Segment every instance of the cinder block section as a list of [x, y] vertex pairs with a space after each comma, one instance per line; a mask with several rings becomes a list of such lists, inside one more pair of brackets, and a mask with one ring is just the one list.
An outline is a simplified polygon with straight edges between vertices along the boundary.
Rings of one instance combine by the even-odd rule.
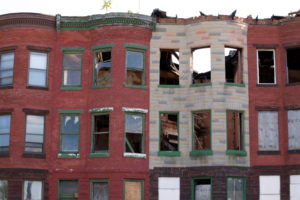
[[[249, 127], [248, 96], [248, 87], [247, 54], [247, 25], [243, 23], [222, 21], [202, 21], [204, 22], [184, 25], [175, 25], [157, 24], [157, 31], [153, 32], [150, 47], [150, 81], [151, 85], [150, 92], [150, 158], [149, 156], [150, 169], [157, 167], [184, 167], [207, 166], [241, 166], [245, 167], [249, 166]], [[159, 112], [163, 111], [179, 112], [179, 148], [180, 156], [171, 157], [165, 156], [158, 156], [160, 139], [159, 132]], [[192, 111], [198, 111], [200, 110], [211, 110], [211, 144], [213, 155], [189, 156], [192, 149]], [[244, 115], [244, 146], [247, 156], [230, 155], [226, 155], [227, 145], [226, 120], [227, 110], [232, 110], [243, 111]], [[160, 49], [179, 49], [179, 62], [180, 86], [167, 88], [159, 86], [160, 73], [159, 68]], [[192, 48], [211, 47], [211, 84], [207, 84], [202, 86], [191, 87], [193, 66], [191, 60]], [[228, 46], [242, 48], [243, 78], [244, 85], [225, 85], [225, 65], [224, 48]]]

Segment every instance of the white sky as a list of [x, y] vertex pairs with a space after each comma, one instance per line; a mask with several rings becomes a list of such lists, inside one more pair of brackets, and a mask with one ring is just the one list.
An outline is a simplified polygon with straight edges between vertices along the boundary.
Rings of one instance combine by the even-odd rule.
[[[186, 18], [195, 16], [199, 16], [199, 10], [206, 14], [218, 15], [219, 14], [230, 14], [237, 8], [237, 16], [246, 17], [251, 14], [254, 18], [258, 15], [261, 18], [270, 18], [273, 14], [286, 16], [290, 12], [300, 10], [300, 0], [287, 0], [283, 1], [275, 0], [112, 0], [112, 8], [107, 12], [128, 12], [128, 10], [142, 14], [150, 15], [155, 8], [159, 8], [161, 10], [166, 11], [168, 16], [175, 16], [176, 14], [181, 18]], [[0, 15], [9, 13], [22, 12], [33, 12], [53, 15], [58, 14], [65, 16], [83, 16], [97, 14], [104, 14], [106, 10], [101, 10], [103, 4], [103, 0], [1, 0]]]

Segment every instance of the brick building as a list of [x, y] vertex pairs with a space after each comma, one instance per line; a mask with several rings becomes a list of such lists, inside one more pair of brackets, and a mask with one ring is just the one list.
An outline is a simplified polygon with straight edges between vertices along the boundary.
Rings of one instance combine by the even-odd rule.
[[137, 14], [114, 13], [81, 17], [50, 16], [30, 13], [0, 15], [0, 199], [131, 199], [172, 199], [191, 200], [206, 199], [299, 199], [300, 176], [299, 145], [297, 134], [300, 119], [297, 86], [300, 79], [299, 67], [300, 45], [300, 13], [295, 12], [286, 17], [274, 16], [269, 19], [238, 18], [233, 15], [208, 16], [203, 14], [198, 17], [183, 19], [168, 17], [165, 12], [154, 10], [151, 17]]

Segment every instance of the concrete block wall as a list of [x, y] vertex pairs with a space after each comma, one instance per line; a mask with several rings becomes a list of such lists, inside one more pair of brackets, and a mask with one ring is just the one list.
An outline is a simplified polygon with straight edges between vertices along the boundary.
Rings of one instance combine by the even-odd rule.
[[[204, 166], [249, 166], [249, 135], [248, 88], [247, 43], [247, 24], [232, 21], [212, 20], [210, 21], [203, 21], [190, 24], [157, 24], [156, 31], [153, 32], [152, 38], [150, 44], [150, 143], [150, 169], [157, 167], [181, 167]], [[189, 154], [192, 149], [192, 118], [191, 111], [211, 109], [212, 121], [212, 147], [213, 155], [205, 156], [190, 157]], [[179, 112], [179, 150], [182, 156], [174, 157], [158, 156], [159, 146], [159, 111], [174, 111]], [[247, 156], [226, 155], [227, 144], [226, 141], [226, 110], [235, 110], [244, 111], [244, 143]], [[160, 49], [179, 49], [179, 56], [180, 88], [159, 88], [159, 77]], [[211, 47], [211, 79], [212, 85], [207, 86], [191, 87], [192, 79], [191, 74], [193, 70], [191, 49], [205, 47]], [[245, 87], [241, 87], [233, 85], [225, 85], [225, 66], [224, 47], [242, 48], [243, 80]]]

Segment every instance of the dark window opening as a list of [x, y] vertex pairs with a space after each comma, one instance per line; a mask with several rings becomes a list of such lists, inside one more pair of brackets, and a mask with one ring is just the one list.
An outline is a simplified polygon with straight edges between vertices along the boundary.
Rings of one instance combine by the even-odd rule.
[[210, 139], [211, 141], [210, 134], [210, 112], [200, 112], [198, 113], [194, 113], [193, 115], [194, 125], [193, 144], [193, 150], [207, 150], [211, 149], [211, 144]]
[[287, 59], [288, 77], [288, 83], [299, 83], [300, 81], [300, 48], [295, 48], [291, 49], [288, 49], [286, 50], [287, 54]]
[[233, 112], [229, 111], [231, 112], [227, 112], [227, 149], [230, 150], [243, 150], [242, 143], [242, 113], [240, 112]]
[[104, 51], [106, 52], [99, 51], [101, 52], [96, 52], [95, 59], [95, 74], [94, 85], [99, 86], [108, 85], [110, 84], [111, 74], [111, 51]]
[[193, 55], [193, 65], [192, 82], [193, 84], [202, 83], [206, 83], [211, 82], [211, 63], [210, 52], [210, 48], [202, 48], [200, 49], [196, 49], [192, 51]]
[[179, 51], [177, 50], [161, 50], [160, 65], [160, 85], [179, 85]]
[[160, 142], [160, 150], [163, 151], [178, 151], [178, 115], [176, 114], [171, 114], [161, 113], [161, 123]]
[[242, 62], [242, 53], [241, 49], [233, 48], [225, 48], [225, 66], [226, 82], [231, 83], [243, 83], [243, 79]]
[[61, 180], [59, 184], [59, 200], [74, 200], [78, 199], [78, 181], [74, 180], [75, 181], [69, 180]]
[[109, 150], [109, 115], [99, 115], [94, 117], [94, 152], [99, 151], [105, 151]]
[[275, 69], [274, 54], [273, 50], [259, 50], [258, 53], [258, 61], [259, 79], [259, 83], [275, 83]]

